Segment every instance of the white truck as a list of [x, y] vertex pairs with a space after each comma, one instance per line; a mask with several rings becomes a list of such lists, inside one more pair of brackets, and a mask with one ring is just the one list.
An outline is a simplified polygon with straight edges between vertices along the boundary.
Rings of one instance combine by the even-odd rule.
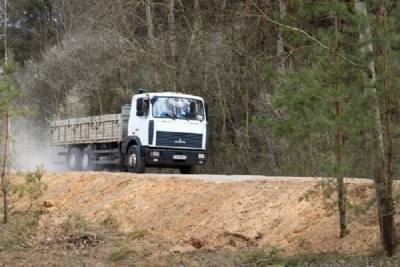
[[196, 96], [171, 92], [159, 93], [140, 93], [132, 97], [132, 104], [123, 106], [121, 113], [54, 121], [50, 126], [50, 144], [63, 150], [58, 154], [63, 156], [68, 169], [76, 171], [91, 171], [106, 165], [113, 165], [130, 172], [139, 173], [144, 172], [146, 167], [165, 167], [178, 168], [181, 173], [193, 173], [196, 165], [204, 165], [207, 157], [206, 151], [207, 139], [207, 108], [202, 98]]

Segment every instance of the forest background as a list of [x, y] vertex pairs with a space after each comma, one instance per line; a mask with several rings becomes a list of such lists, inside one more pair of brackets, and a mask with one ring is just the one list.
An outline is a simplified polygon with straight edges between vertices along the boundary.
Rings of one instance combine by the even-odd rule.
[[[17, 65], [14, 78], [23, 95], [17, 103], [33, 112], [29, 119], [46, 134], [49, 122], [55, 119], [86, 116], [120, 112], [122, 105], [127, 104], [139, 87], [153, 91], [176, 91], [203, 96], [209, 105], [209, 161], [203, 171], [210, 173], [284, 175], [292, 176], [337, 176], [338, 172], [348, 177], [372, 177], [379, 163], [376, 153], [376, 106], [380, 112], [382, 130], [389, 112], [391, 126], [390, 139], [391, 161], [397, 160], [399, 114], [399, 53], [400, 13], [398, 1], [302, 1], [268, 0], [224, 1], [178, 0], [159, 1], [95, 0], [78, 1], [68, 0], [8, 0], [7, 35], [7, 46]], [[398, 175], [399, 169], [392, 163], [392, 175]], [[4, 42], [1, 42], [0, 52], [4, 53]]]

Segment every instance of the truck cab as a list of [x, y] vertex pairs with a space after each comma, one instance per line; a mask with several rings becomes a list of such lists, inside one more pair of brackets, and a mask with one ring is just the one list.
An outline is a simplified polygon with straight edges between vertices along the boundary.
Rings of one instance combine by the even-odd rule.
[[133, 96], [131, 105], [124, 105], [120, 114], [106, 114], [95, 116], [79, 118], [70, 118], [52, 122], [50, 126], [50, 144], [60, 150], [58, 154], [64, 157], [67, 168], [74, 171], [91, 171], [114, 165], [123, 170], [138, 173], [144, 172], [146, 167], [164, 167], [177, 168], [183, 173], [193, 173], [196, 165], [204, 165], [206, 160], [207, 130], [207, 116], [206, 105], [201, 97], [171, 92], [164, 93], [140, 93]]
[[205, 164], [206, 159], [207, 127], [207, 116], [206, 107], [204, 101], [201, 97], [190, 95], [171, 92], [164, 93], [145, 93], [134, 95], [132, 99], [131, 109], [129, 119], [126, 140], [126, 165], [129, 171], [134, 172], [143, 172], [146, 166], [161, 167], [169, 167], [178, 168], [183, 173], [190, 173], [194, 172], [194, 166]]

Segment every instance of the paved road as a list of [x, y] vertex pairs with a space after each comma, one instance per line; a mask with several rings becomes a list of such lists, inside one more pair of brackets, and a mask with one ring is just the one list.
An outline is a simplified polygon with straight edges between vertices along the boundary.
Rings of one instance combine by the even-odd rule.
[[[184, 174], [170, 174], [148, 173], [143, 174], [134, 174], [145, 177], [166, 178], [172, 178], [172, 177], [188, 179], [196, 179], [205, 181], [222, 182], [235, 182], [242, 181], [265, 180], [292, 180], [313, 181], [318, 181], [327, 180], [330, 178], [312, 177], [296, 177], [274, 176], [247, 175], [225, 175], [203, 174], [190, 175]], [[352, 182], [364, 182], [368, 181], [372, 182], [372, 179], [354, 178], [346, 178], [345, 181]]]
[[[251, 175], [226, 175], [204, 174], [193, 174], [191, 175], [185, 174], [151, 173], [150, 169], [149, 172], [142, 174], [131, 174], [133, 175], [146, 177], [165, 178], [173, 178], [196, 179], [205, 181], [220, 182], [235, 182], [242, 181], [265, 180], [291, 180], [314, 181], [319, 181], [331, 179], [335, 178], [307, 177], [299, 177], [277, 176], [273, 176]], [[372, 179], [368, 178], [345, 178], [345, 181], [350, 182], [365, 182], [369, 181], [372, 182]], [[109, 170], [105, 170], [104, 173], [109, 171], [115, 173], [115, 171]], [[62, 170], [57, 170], [62, 172], [66, 172], [68, 171]], [[124, 172], [125, 175], [129, 173]], [[56, 169], [52, 171], [57, 171]]]

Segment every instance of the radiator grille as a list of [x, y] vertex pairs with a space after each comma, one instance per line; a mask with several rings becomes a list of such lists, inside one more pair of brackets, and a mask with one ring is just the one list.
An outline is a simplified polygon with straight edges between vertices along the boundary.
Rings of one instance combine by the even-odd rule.
[[157, 131], [156, 138], [156, 145], [159, 146], [177, 147], [194, 148], [202, 148], [202, 134], [184, 133], [169, 132]]

